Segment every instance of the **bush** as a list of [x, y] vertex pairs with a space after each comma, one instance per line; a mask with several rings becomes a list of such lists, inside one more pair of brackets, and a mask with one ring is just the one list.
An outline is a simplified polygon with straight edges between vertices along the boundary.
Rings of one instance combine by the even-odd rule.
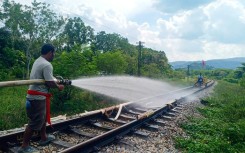
[[232, 83], [238, 83], [239, 82], [238, 79], [230, 78], [225, 78], [222, 80]]
[[245, 142], [245, 120], [242, 120], [237, 123], [233, 123], [229, 124], [229, 126], [225, 129], [224, 130], [224, 136], [229, 140], [232, 145], [241, 144]]
[[206, 103], [206, 108], [198, 108], [199, 111], [205, 118], [194, 119], [189, 122], [182, 125], [186, 132], [190, 136], [187, 138], [176, 138], [176, 147], [183, 149], [184, 152], [208, 152], [206, 153], [215, 152], [244, 152], [245, 148], [245, 99], [243, 95], [245, 90], [238, 85], [225, 82], [219, 82], [215, 88], [214, 92], [210, 98], [205, 99]]
[[239, 83], [241, 87], [245, 88], [245, 77], [241, 78], [243, 79], [240, 79]]

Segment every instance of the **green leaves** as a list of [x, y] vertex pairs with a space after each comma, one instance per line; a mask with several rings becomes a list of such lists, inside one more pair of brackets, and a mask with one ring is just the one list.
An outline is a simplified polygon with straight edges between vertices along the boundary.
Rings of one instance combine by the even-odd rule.
[[54, 74], [60, 75], [64, 77], [64, 78], [71, 77], [81, 76], [82, 74], [82, 70], [85, 65], [85, 58], [82, 53], [73, 51], [69, 53], [64, 52], [56, 58], [55, 59], [53, 63], [54, 70]]
[[81, 46], [82, 44], [86, 44], [90, 42], [94, 39], [94, 35], [93, 31], [95, 31], [90, 27], [85, 25], [81, 18], [79, 17], [75, 17], [73, 18], [69, 18], [68, 21], [65, 26], [64, 30], [62, 34], [65, 38], [66, 39], [66, 43], [67, 51], [71, 51], [72, 50], [74, 46]]
[[245, 149], [245, 105], [244, 100], [245, 102], [244, 94], [245, 90], [237, 85], [225, 82], [219, 82], [215, 88], [213, 96], [207, 100], [208, 102], [206, 107], [198, 109], [205, 118], [199, 118], [192, 120], [188, 123], [181, 125], [186, 131], [188, 133], [189, 137], [185, 139], [183, 138], [177, 138], [177, 147], [183, 148], [187, 152], [243, 152]]
[[127, 63], [126, 62], [125, 58], [122, 53], [118, 51], [119, 52], [108, 52], [101, 54], [99, 54], [96, 60], [96, 61], [98, 68], [99, 71], [104, 74], [112, 74], [110, 75], [117, 74], [123, 74], [126, 70]]

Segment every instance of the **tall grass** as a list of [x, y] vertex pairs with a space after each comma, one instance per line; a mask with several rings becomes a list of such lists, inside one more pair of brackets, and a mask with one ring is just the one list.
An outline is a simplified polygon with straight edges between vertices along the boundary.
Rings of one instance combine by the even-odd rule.
[[22, 126], [27, 122], [27, 118], [25, 114], [25, 100], [26, 92], [28, 87], [24, 86], [20, 86], [22, 87], [14, 87], [0, 88], [0, 106], [1, 104], [0, 111], [0, 130], [8, 129]]
[[182, 124], [182, 126], [189, 135], [189, 138], [176, 138], [176, 146], [181, 149], [185, 152], [205, 152], [209, 153], [216, 152], [226, 152], [230, 153], [237, 152], [245, 152], [245, 99], [244, 97], [245, 89], [235, 84], [224, 82], [219, 82], [214, 91], [213, 95], [209, 98], [206, 99], [207, 103], [206, 107], [198, 109], [205, 118], [198, 118], [190, 120], [190, 122]]

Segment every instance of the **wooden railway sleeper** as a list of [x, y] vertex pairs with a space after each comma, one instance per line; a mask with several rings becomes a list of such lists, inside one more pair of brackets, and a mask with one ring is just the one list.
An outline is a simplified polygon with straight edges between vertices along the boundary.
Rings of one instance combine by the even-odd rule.
[[52, 144], [59, 147], [68, 148], [73, 146], [74, 145], [67, 142], [60, 140], [55, 140], [51, 142]]
[[[135, 148], [137, 145], [132, 142], [129, 142], [124, 140], [121, 140], [116, 142], [117, 144], [121, 144], [126, 145], [132, 148]], [[133, 144], [132, 145], [132, 143], [133, 143]]]
[[98, 152], [101, 148], [97, 146], [95, 146], [93, 147], [93, 151], [94, 151]]
[[165, 115], [167, 116], [174, 117], [177, 115], [175, 113], [167, 112]]
[[146, 123], [141, 127], [143, 128], [150, 131], [158, 131], [159, 127], [157, 125], [153, 125]]

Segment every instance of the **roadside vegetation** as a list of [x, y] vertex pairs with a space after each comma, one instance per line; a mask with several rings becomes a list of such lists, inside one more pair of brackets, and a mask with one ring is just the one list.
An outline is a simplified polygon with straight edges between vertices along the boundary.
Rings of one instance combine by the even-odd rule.
[[212, 96], [204, 100], [206, 107], [198, 108], [198, 110], [203, 117], [204, 118], [189, 118], [189, 121], [183, 124], [182, 125], [189, 137], [187, 138], [177, 138], [176, 140], [177, 142], [176, 147], [180, 148], [184, 152], [205, 152], [209, 153], [222, 152], [230, 153], [241, 152], [245, 152], [245, 96], [244, 98], [245, 89], [236, 84], [229, 83], [222, 81], [220, 81], [214, 90]]
[[[118, 101], [114, 99], [82, 90], [77, 88], [69, 87], [64, 90], [73, 90], [72, 95], [67, 96], [67, 91], [63, 91], [58, 94], [54, 91], [51, 91], [54, 95], [51, 100], [51, 118], [59, 115], [66, 115], [68, 116], [89, 111], [107, 107], [112, 105], [116, 105]], [[15, 86], [17, 87], [12, 87], [0, 88], [0, 94], [1, 92], [0, 101], [1, 105], [0, 110], [0, 131], [10, 129], [22, 127], [26, 124], [28, 120], [26, 115], [25, 106], [26, 97], [26, 92], [28, 88], [27, 86]]]

